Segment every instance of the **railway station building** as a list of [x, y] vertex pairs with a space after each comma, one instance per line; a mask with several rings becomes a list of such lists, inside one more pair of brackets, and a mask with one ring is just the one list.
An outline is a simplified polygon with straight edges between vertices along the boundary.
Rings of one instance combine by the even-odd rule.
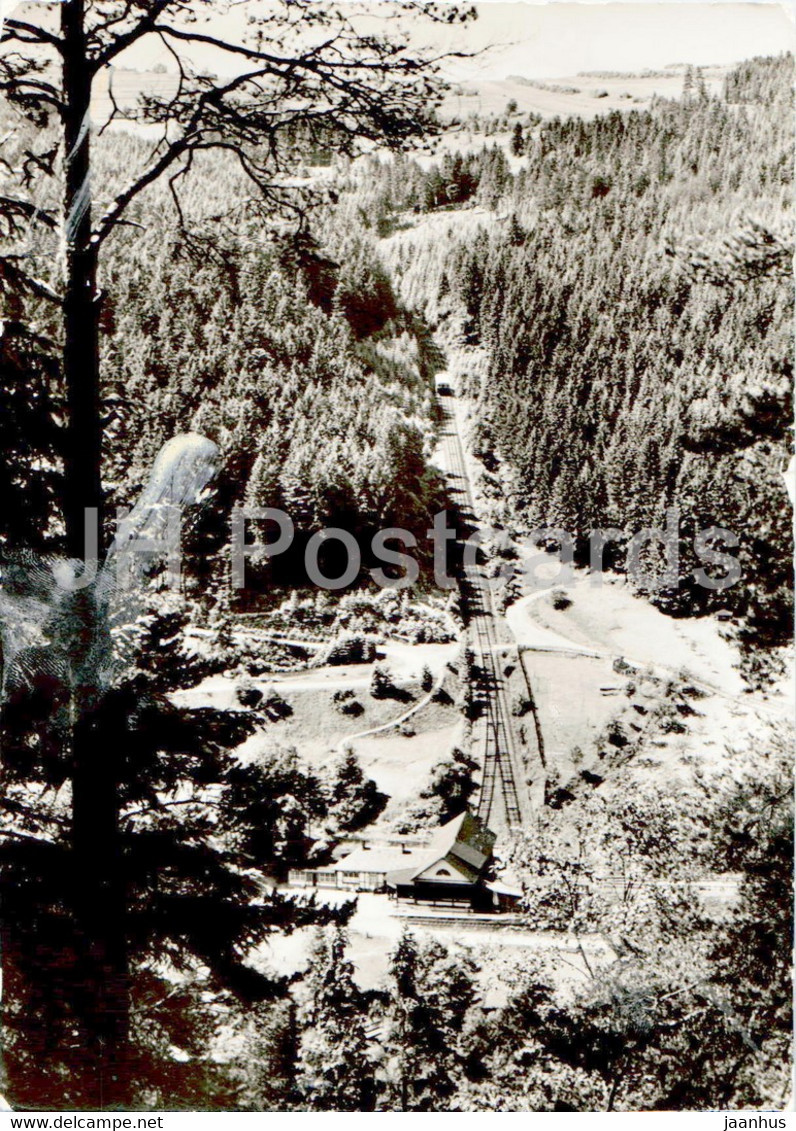
[[491, 860], [496, 837], [477, 816], [467, 810], [437, 829], [428, 847], [418, 852], [386, 875], [386, 887], [389, 893], [397, 899], [427, 903], [466, 904], [475, 909], [488, 909], [491, 905], [491, 894], [486, 887], [485, 874]]
[[461, 906], [478, 911], [503, 910], [514, 904], [519, 894], [499, 884], [489, 882], [487, 876], [496, 837], [479, 818], [468, 810], [438, 828], [427, 845], [410, 849], [400, 846], [361, 846], [326, 868], [291, 873], [289, 882], [300, 885], [353, 891], [388, 892], [393, 899], [416, 903]]

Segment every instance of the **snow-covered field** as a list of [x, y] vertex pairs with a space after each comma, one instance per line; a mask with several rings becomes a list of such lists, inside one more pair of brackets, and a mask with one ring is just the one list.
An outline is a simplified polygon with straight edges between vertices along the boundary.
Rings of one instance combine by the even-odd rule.
[[[441, 117], [462, 120], [472, 113], [483, 117], [503, 114], [510, 100], [516, 103], [516, 115], [539, 114], [544, 118], [576, 116], [589, 119], [612, 110], [629, 110], [647, 107], [653, 97], [678, 98], [682, 94], [685, 68], [673, 67], [653, 74], [585, 74], [528, 82], [520, 76], [509, 76], [504, 79], [464, 82], [453, 88], [446, 98], [441, 109]], [[718, 92], [726, 67], [705, 67], [702, 73], [710, 92]]]
[[[367, 690], [371, 681], [374, 663], [326, 666], [287, 674], [273, 674], [251, 680], [252, 685], [261, 689], [273, 688], [281, 694], [311, 691], [334, 691], [340, 689]], [[426, 666], [436, 678], [454, 657], [457, 649], [456, 643], [411, 645], [398, 641], [390, 641], [380, 648], [382, 656], [379, 662], [386, 664], [399, 686], [406, 686], [419, 682], [422, 669]], [[221, 710], [240, 709], [235, 692], [240, 680], [232, 674], [222, 673], [205, 678], [196, 687], [175, 693], [174, 700], [177, 705], [190, 708], [211, 707]], [[393, 714], [397, 716], [406, 711], [395, 707]]]
[[[490, 921], [464, 914], [457, 918], [450, 916], [435, 918], [431, 911], [421, 924], [417, 919], [417, 909], [394, 903], [387, 895], [362, 893], [357, 896], [357, 908], [349, 926], [350, 950], [357, 980], [363, 988], [375, 988], [385, 981], [389, 964], [389, 957], [403, 929], [411, 923], [411, 930], [417, 937], [436, 938], [453, 948], [465, 948], [477, 959], [483, 956], [482, 988], [487, 1004], [498, 1004], [505, 999], [512, 983], [516, 983], [518, 971], [527, 960], [556, 958], [550, 965], [562, 983], [581, 979], [586, 975], [578, 941], [565, 935], [501, 925], [499, 917]], [[286, 936], [276, 935], [253, 956], [252, 963], [282, 974], [290, 974], [305, 967], [313, 935], [311, 928]], [[613, 953], [605, 941], [595, 935], [581, 939], [583, 949], [591, 960], [610, 959]], [[317, 898], [330, 903], [339, 903], [350, 897], [347, 893], [321, 890]], [[500, 965], [500, 951], [505, 969], [505, 979], [495, 976], [496, 965]]]
[[[454, 706], [434, 703], [419, 685], [424, 666], [432, 673], [435, 687], [451, 676], [448, 666], [455, 658], [458, 644], [410, 644], [390, 640], [380, 650], [397, 686], [409, 691], [408, 699], [375, 699], [369, 694], [374, 663], [321, 667], [284, 675], [271, 675], [247, 681], [265, 693], [273, 690], [286, 700], [293, 714], [262, 727], [237, 749], [242, 760], [255, 760], [276, 747], [296, 747], [302, 759], [318, 769], [326, 764], [344, 747], [353, 747], [365, 772], [391, 800], [382, 820], [391, 819], [427, 785], [432, 767], [449, 754], [453, 746], [461, 742], [461, 715]], [[194, 709], [210, 707], [220, 710], [243, 710], [235, 692], [241, 681], [234, 673], [224, 673], [208, 677], [192, 689], [177, 692], [172, 699], [179, 706]], [[362, 708], [360, 716], [346, 715], [335, 707], [332, 696], [338, 690], [351, 690]]]
[[508, 608], [507, 618], [520, 644], [531, 648], [576, 649], [590, 654], [620, 656], [631, 662], [673, 672], [688, 671], [692, 677], [728, 695], [740, 695], [743, 691], [743, 682], [737, 667], [739, 660], [738, 648], [721, 633], [721, 624], [713, 617], [674, 619], [663, 614], [642, 597], [636, 596], [622, 578], [603, 575], [598, 586], [586, 573], [576, 573], [574, 581], [564, 587], [571, 604], [567, 609], [558, 610], [553, 607], [548, 590], [540, 590], [525, 596]]
[[[576, 742], [586, 750], [589, 740], [612, 713], [618, 716], [628, 703], [623, 689], [628, 678], [612, 673], [612, 662], [619, 657], [660, 677], [682, 677], [704, 691], [682, 733], [649, 734], [642, 752], [622, 767], [620, 778], [674, 792], [692, 790], [696, 779], [739, 774], [748, 769], [751, 752], [763, 764], [783, 728], [791, 725], [794, 709], [792, 671], [764, 693], [747, 691], [738, 670], [739, 650], [713, 617], [675, 620], [660, 613], [644, 599], [635, 595], [622, 578], [604, 577], [602, 587], [593, 587], [585, 574], [577, 572], [574, 584], [565, 587], [571, 603], [567, 609], [554, 609], [549, 589], [527, 595], [509, 607], [506, 617], [524, 652], [552, 765], [572, 773], [569, 755]], [[654, 709], [655, 687], [646, 701], [645, 710]], [[600, 789], [613, 788], [611, 775]]]

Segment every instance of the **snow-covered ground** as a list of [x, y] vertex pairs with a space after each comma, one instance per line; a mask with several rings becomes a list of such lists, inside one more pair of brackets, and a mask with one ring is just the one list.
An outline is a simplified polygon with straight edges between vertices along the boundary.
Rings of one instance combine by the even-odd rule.
[[[342, 688], [361, 690], [370, 687], [373, 663], [321, 667], [288, 674], [269, 674], [251, 681], [253, 685], [263, 690], [267, 687], [277, 689], [281, 694], [293, 691], [327, 690], [332, 691]], [[383, 655], [379, 662], [389, 667], [399, 686], [419, 681], [423, 667], [428, 667], [434, 676], [440, 675], [446, 664], [454, 659], [458, 645], [454, 642], [443, 644], [407, 644], [400, 641], [391, 641], [379, 648]], [[241, 680], [233, 674], [221, 673], [206, 678], [193, 688], [175, 693], [174, 702], [179, 706], [192, 708], [211, 707], [222, 710], [240, 709], [235, 690]], [[395, 715], [403, 713], [397, 706]]]
[[[683, 90], [684, 67], [673, 67], [651, 74], [583, 74], [553, 78], [537, 82], [523, 81], [521, 76], [509, 75], [503, 79], [470, 80], [459, 83], [448, 93], [441, 110], [442, 117], [464, 120], [470, 113], [483, 116], [505, 114], [509, 99], [516, 103], [516, 114], [510, 118], [512, 122], [529, 113], [539, 114], [544, 118], [577, 116], [586, 119], [615, 110], [628, 110], [648, 106], [655, 96], [679, 98]], [[703, 67], [703, 76], [710, 91], [718, 94], [726, 67]], [[491, 142], [508, 136], [499, 134], [485, 138], [481, 135], [474, 135], [482, 142]], [[468, 133], [462, 130], [461, 148], [467, 149]], [[517, 60], [517, 69], [521, 70], [521, 63]]]
[[[296, 747], [302, 759], [318, 770], [329, 764], [345, 746], [353, 748], [364, 771], [390, 799], [382, 820], [391, 820], [427, 786], [432, 767], [462, 743], [460, 715], [454, 706], [432, 702], [433, 694], [420, 690], [423, 667], [432, 673], [434, 690], [443, 684], [449, 674], [448, 664], [455, 659], [458, 643], [414, 645], [391, 640], [380, 647], [380, 662], [388, 667], [397, 686], [412, 689], [405, 699], [373, 699], [369, 692], [374, 663], [319, 667], [284, 675], [272, 674], [246, 681], [266, 693], [275, 691], [287, 702], [292, 712], [281, 720], [262, 724], [235, 752], [242, 761], [256, 761], [278, 748]], [[224, 711], [244, 711], [236, 695], [242, 677], [232, 673], [222, 673], [207, 678], [193, 688], [173, 694], [175, 705], [190, 709], [212, 708]], [[359, 716], [345, 714], [335, 707], [333, 693], [350, 689], [363, 710]]]
[[[794, 711], [792, 673], [764, 692], [748, 692], [738, 671], [739, 650], [714, 617], [672, 620], [633, 592], [622, 578], [604, 576], [602, 587], [593, 587], [587, 574], [577, 571], [574, 583], [563, 587], [571, 603], [566, 609], [554, 609], [550, 590], [537, 590], [509, 606], [506, 617], [524, 653], [551, 764], [571, 773], [570, 754], [575, 745], [587, 751], [592, 736], [605, 726], [612, 709], [618, 717], [627, 707], [623, 675], [613, 673], [612, 664], [619, 657], [660, 677], [685, 677], [704, 691], [682, 733], [650, 734], [643, 751], [616, 776], [609, 775], [600, 790], [609, 790], [632, 779], [642, 787], [655, 786], [668, 793], [693, 792], [696, 782], [712, 775], [735, 776], [748, 770], [751, 750], [762, 765], [776, 745], [781, 728], [790, 724]], [[642, 702], [648, 712], [655, 703]]]
[[[375, 988], [384, 982], [389, 967], [389, 955], [406, 926], [419, 938], [436, 938], [450, 947], [465, 947], [478, 958], [479, 953], [492, 956], [498, 949], [511, 955], [510, 965], [516, 972], [527, 958], [553, 956], [562, 981], [584, 978], [585, 968], [578, 941], [567, 935], [502, 925], [499, 916], [490, 921], [464, 913], [455, 919], [430, 912], [420, 923], [417, 918], [425, 910], [393, 902], [387, 895], [362, 893], [357, 896], [357, 908], [348, 928], [351, 955], [357, 980], [363, 988]], [[286, 936], [276, 935], [255, 954], [252, 962], [280, 974], [290, 974], [305, 967], [313, 935], [311, 928]], [[613, 952], [607, 943], [597, 935], [580, 940], [589, 960], [611, 960]], [[505, 998], [509, 986], [495, 986], [493, 963], [486, 965], [482, 987], [485, 994]], [[337, 905], [351, 896], [344, 892], [320, 890], [318, 899]], [[307, 893], [305, 889], [282, 889], [288, 891]]]
[[620, 656], [631, 662], [672, 671], [686, 670], [696, 679], [728, 695], [740, 695], [744, 687], [738, 668], [739, 656], [737, 647], [722, 635], [719, 622], [713, 617], [674, 619], [663, 614], [642, 597], [635, 595], [622, 578], [602, 574], [598, 587], [586, 573], [576, 571], [573, 582], [563, 587], [572, 604], [567, 609], [553, 609], [549, 590], [539, 590], [523, 597], [508, 608], [506, 616], [520, 644], [530, 648], [575, 649], [594, 654]]

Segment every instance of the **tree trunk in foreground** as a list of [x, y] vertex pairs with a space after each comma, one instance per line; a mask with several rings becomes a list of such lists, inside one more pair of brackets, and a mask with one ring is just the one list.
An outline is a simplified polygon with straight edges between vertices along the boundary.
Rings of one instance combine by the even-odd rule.
[[[125, 885], [119, 826], [119, 757], [103, 721], [102, 694], [90, 653], [101, 641], [105, 627], [99, 623], [93, 599], [75, 600], [72, 706], [72, 802], [73, 902], [79, 941], [74, 987], [76, 1011], [81, 1026], [80, 1089], [90, 1107], [125, 1106], [129, 1101], [127, 1074], [129, 1015], [129, 986], [125, 918]], [[100, 554], [102, 546], [101, 427], [97, 276], [97, 251], [91, 240], [90, 123], [89, 113], [93, 73], [86, 52], [84, 0], [64, 0], [60, 25], [63, 42], [65, 275], [63, 369], [68, 411], [64, 467], [65, 485], [64, 509], [68, 555], [84, 557], [86, 514], [92, 507], [97, 517]]]

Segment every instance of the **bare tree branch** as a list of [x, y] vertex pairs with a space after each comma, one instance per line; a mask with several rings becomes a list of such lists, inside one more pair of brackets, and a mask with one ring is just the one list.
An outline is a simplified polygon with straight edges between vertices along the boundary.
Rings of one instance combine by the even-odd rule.
[[[172, 0], [152, 0], [150, 10], [131, 28], [120, 34], [106, 47], [95, 54], [92, 60], [92, 66], [95, 73], [107, 65], [118, 55], [147, 34], [153, 31], [155, 23], [160, 16], [169, 6]], [[103, 31], [108, 31], [119, 20], [110, 20], [105, 24], [93, 29], [93, 35], [96, 39]]]
[[10, 284], [13, 288], [23, 292], [27, 291], [38, 298], [44, 299], [61, 307], [63, 298], [47, 283], [35, 277], [20, 269], [14, 261], [18, 257], [12, 256], [0, 256], [0, 291], [5, 284]]
[[3, 30], [0, 36], [0, 43], [16, 41], [22, 43], [34, 43], [45, 44], [56, 48], [61, 53], [63, 46], [63, 42], [60, 37], [42, 27], [16, 17], [6, 16], [3, 22]]
[[18, 220], [33, 221], [39, 221], [52, 230], [57, 229], [57, 223], [54, 217], [31, 201], [0, 195], [0, 219], [8, 219], [12, 228]]

